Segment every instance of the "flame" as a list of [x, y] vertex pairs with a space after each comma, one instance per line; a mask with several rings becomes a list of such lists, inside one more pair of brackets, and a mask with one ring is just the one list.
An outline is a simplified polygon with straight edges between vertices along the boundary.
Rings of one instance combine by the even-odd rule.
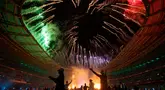
[[72, 86], [72, 88], [73, 90], [76, 86], [74, 83]]
[[68, 89], [70, 90], [71, 88], [69, 85]]
[[96, 83], [94, 86], [95, 89], [100, 89], [100, 87], [101, 87], [99, 83]]
[[85, 82], [88, 87], [89, 85], [89, 80], [92, 79], [94, 83], [94, 88], [99, 89], [100, 89], [100, 81], [99, 77], [98, 77], [95, 75], [90, 71], [89, 70], [89, 69], [74, 67], [72, 67], [72, 71], [71, 74], [73, 74], [69, 76], [71, 76], [70, 79], [72, 79], [72, 83], [70, 84], [69, 89], [74, 89], [76, 86], [76, 88], [80, 88], [82, 84], [84, 87]]

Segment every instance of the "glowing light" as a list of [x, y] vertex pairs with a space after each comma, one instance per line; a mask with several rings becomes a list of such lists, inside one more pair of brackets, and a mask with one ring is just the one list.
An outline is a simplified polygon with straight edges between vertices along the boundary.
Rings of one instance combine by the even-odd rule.
[[131, 19], [139, 22], [137, 23], [143, 24], [144, 22], [144, 18], [143, 18], [139, 15], [144, 15], [145, 17], [146, 13], [145, 6], [144, 5], [142, 1], [143, 0], [127, 0], [128, 2], [128, 4], [124, 4], [118, 3], [118, 5], [124, 6], [122, 5], [126, 6], [125, 5], [129, 7], [126, 9], [125, 10], [124, 15], [130, 18], [133, 18]]
[[88, 87], [89, 85], [89, 80], [92, 79], [95, 85], [94, 87], [98, 89], [100, 89], [100, 85], [99, 82], [100, 84], [100, 79], [95, 75], [91, 74], [93, 75], [91, 75], [89, 70], [84, 68], [72, 67], [72, 71], [73, 73], [70, 78], [72, 78], [72, 82], [70, 86], [71, 89], [72, 87], [72, 89], [76, 87], [79, 88], [80, 88], [82, 84], [84, 87], [85, 82]]
[[[27, 9], [23, 9], [21, 12], [22, 15], [25, 15], [38, 12], [39, 13], [41, 13], [43, 10], [41, 8], [34, 6], [35, 7], [31, 7]], [[26, 0], [26, 1], [27, 1], [28, 0]]]
[[[58, 26], [51, 22], [57, 22], [53, 19], [56, 15], [49, 15], [53, 13], [48, 13], [56, 9], [53, 4], [55, 4], [63, 2], [62, 0], [26, 0], [25, 2], [25, 6], [22, 10], [22, 13], [24, 21], [28, 29], [32, 34], [37, 41], [48, 54], [52, 57], [53, 57], [53, 55], [57, 54], [57, 51], [61, 51], [58, 49], [61, 49], [61, 45], [63, 44], [62, 39], [60, 39], [61, 33]], [[79, 28], [79, 26], [76, 26], [79, 20], [77, 20], [73, 27], [65, 32], [64, 35], [66, 35], [66, 38], [69, 42], [66, 44], [69, 44], [69, 49], [67, 53], [69, 52], [69, 55], [77, 55], [81, 54], [83, 58], [76, 56], [76, 59], [71, 61], [72, 65], [72, 61], [79, 64], [83, 63], [84, 66], [90, 66], [90, 64], [94, 63], [95, 67], [101, 66], [102, 65], [108, 62], [109, 61], [104, 59], [106, 58], [96, 58], [90, 57], [92, 58], [88, 59], [88, 55], [86, 58], [86, 54], [88, 54], [88, 49], [80, 47], [82, 46], [77, 43], [78, 33], [73, 30]], [[120, 41], [124, 43], [129, 40], [129, 36], [121, 29], [117, 27], [116, 28], [113, 24], [106, 22], [105, 23], [106, 26], [102, 26], [105, 30], [109, 31], [112, 34], [116, 36], [119, 40]], [[101, 1], [97, 0], [90, 0], [92, 1], [87, 4], [89, 4], [86, 12], [90, 12], [92, 14], [96, 11], [98, 11], [102, 9], [105, 5], [109, 5], [105, 3], [105, 2], [98, 5], [98, 3]], [[112, 47], [112, 46], [106, 38], [106, 37], [100, 35], [96, 35], [98, 36], [95, 36], [93, 41], [90, 41], [90, 43], [93, 43], [95, 47], [102, 48], [104, 45], [103, 41], [105, 41], [107, 45], [107, 46]], [[115, 7], [117, 7], [122, 10], [122, 12], [118, 12], [117, 10], [113, 10], [125, 17], [129, 16], [125, 13], [123, 14], [123, 10], [127, 11], [126, 10], [133, 3], [142, 2], [141, 0], [128, 0], [129, 4], [130, 4], [128, 7], [124, 8], [117, 4], [113, 5], [110, 6]], [[110, 15], [109, 14], [109, 18], [112, 18], [122, 24], [124, 28], [125, 27], [133, 34], [135, 33], [124, 21], [120, 20], [114, 16]], [[73, 4], [73, 6], [78, 7], [81, 1], [82, 0], [70, 0]], [[88, 81], [89, 77], [86, 78], [86, 75], [83, 80], [79, 79], [83, 82], [80, 83], [83, 84]], [[72, 76], [73, 78], [78, 80], [79, 74], [75, 74], [77, 75]], [[75, 85], [79, 85], [80, 81], [77, 81]], [[93, 55], [98, 56], [92, 52], [89, 56]], [[84, 73], [81, 73], [81, 79], [84, 74]], [[132, 21], [135, 22], [134, 19], [131, 18]], [[29, 4], [29, 8], [27, 4], [27, 2]], [[32, 4], [30, 6], [30, 3], [34, 3]], [[128, 9], [130, 10], [128, 11], [134, 11], [132, 10]], [[76, 18], [78, 18], [79, 19], [80, 18], [76, 16]], [[62, 23], [66, 23], [64, 22], [62, 21]], [[139, 25], [141, 24], [137, 22]], [[59, 24], [58, 20], [57, 21]], [[112, 29], [107, 29], [110, 28]], [[115, 30], [110, 30], [113, 29]]]
[[101, 87], [99, 83], [96, 83], [94, 86], [95, 89], [100, 89], [100, 87]]
[[136, 5], [142, 3], [142, 0], [128, 0], [128, 3], [132, 5]]
[[[45, 17], [44, 14], [54, 10], [57, 8], [52, 7], [52, 5], [57, 3], [61, 3], [63, 1], [57, 0], [53, 0], [51, 1], [46, 4], [44, 3], [48, 1], [46, 0], [26, 0], [24, 3], [24, 5], [30, 4], [26, 7], [21, 10], [21, 14], [23, 17], [24, 22], [27, 28], [37, 41], [48, 54], [52, 57], [55, 55], [53, 51], [57, 49], [57, 50], [61, 48], [62, 42], [63, 41], [59, 39], [60, 33], [59, 27], [54, 23], [52, 23], [52, 19], [56, 16], [54, 15], [50, 15], [52, 16]], [[45, 9], [44, 7], [48, 7], [46, 6], [51, 6]], [[29, 3], [35, 3], [34, 5]], [[41, 6], [38, 6], [39, 5]]]
[[74, 83], [72, 86], [72, 88], [73, 90], [76, 86]]
[[76, 78], [75, 77], [75, 75], [72, 75], [72, 79]]
[[42, 28], [41, 34], [43, 35], [44, 39], [44, 44], [46, 47], [47, 48], [51, 47], [49, 46], [52, 40], [53, 41], [57, 41], [58, 39], [58, 37], [60, 33], [59, 28], [54, 24], [48, 24], [43, 27]]
[[70, 90], [71, 88], [69, 85], [68, 89]]

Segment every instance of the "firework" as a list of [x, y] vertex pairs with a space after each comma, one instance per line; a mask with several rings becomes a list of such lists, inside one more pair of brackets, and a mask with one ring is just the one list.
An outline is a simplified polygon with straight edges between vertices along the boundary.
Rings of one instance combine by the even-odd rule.
[[[75, 65], [79, 66], [83, 65], [85, 67], [94, 67], [98, 68], [104, 66], [109, 63], [113, 56], [115, 52], [119, 53], [119, 48], [116, 44], [112, 43], [108, 36], [116, 37], [118, 43], [122, 44], [126, 44], [136, 32], [127, 22], [128, 21], [135, 23], [139, 28], [143, 24], [140, 20], [135, 17], [141, 15], [145, 16], [145, 10], [141, 0], [133, 0], [137, 2], [128, 1], [127, 5], [123, 0], [122, 2], [114, 0], [104, 0], [101, 4], [99, 0], [91, 0], [85, 7], [80, 4], [85, 1], [77, 0], [68, 0], [66, 5], [65, 0], [26, 0], [24, 4], [26, 7], [22, 9], [21, 14], [23, 17], [25, 24], [29, 30], [34, 36], [38, 42], [51, 57], [55, 57], [55, 61], [59, 63], [64, 66], [71, 65]], [[102, 30], [90, 30], [93, 25], [97, 22], [97, 18], [100, 23], [95, 26]], [[84, 27], [87, 25], [81, 25], [86, 23], [84, 21], [87, 16], [87, 24], [89, 20], [90, 25], [88, 27]], [[83, 40], [81, 39], [92, 32], [97, 34], [93, 34], [93, 36], [87, 36], [87, 39]], [[124, 19], [118, 18], [114, 15], [116, 14], [120, 16], [125, 18]], [[63, 11], [64, 6], [71, 6], [72, 10], [68, 7]], [[119, 25], [114, 25], [113, 21], [119, 23]], [[81, 35], [81, 32], [85, 33], [85, 30], [87, 34]], [[107, 58], [103, 57], [108, 54]], [[30, 3], [30, 7], [26, 6]], [[106, 35], [105, 32], [109, 32]], [[132, 14], [134, 13], [134, 18]], [[110, 12], [116, 13], [114, 14]], [[80, 30], [84, 29], [84, 31]], [[106, 16], [99, 16], [104, 15]], [[108, 20], [111, 19], [112, 21]], [[95, 15], [98, 14], [100, 15]], [[98, 28], [93, 28], [96, 29]]]

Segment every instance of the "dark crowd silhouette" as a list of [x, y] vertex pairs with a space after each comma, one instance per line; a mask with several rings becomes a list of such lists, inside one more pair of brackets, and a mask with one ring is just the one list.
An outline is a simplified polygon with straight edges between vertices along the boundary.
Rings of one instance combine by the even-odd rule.
[[72, 83], [72, 79], [69, 83], [67, 80], [65, 84], [64, 81], [64, 69], [62, 68], [61, 67], [58, 71], [59, 76], [56, 78], [55, 78], [51, 76], [49, 76], [49, 80], [50, 79], [55, 82], [56, 85], [55, 88], [52, 89], [46, 88], [43, 90], [132, 90], [132, 89], [134, 90], [138, 90], [140, 89], [136, 86], [135, 86], [131, 89], [128, 89], [124, 83], [120, 82], [118, 85], [114, 85], [113, 87], [108, 86], [107, 79], [107, 75], [105, 71], [101, 70], [101, 72], [99, 73], [96, 72], [91, 68], [88, 69], [94, 73], [94, 74], [100, 78], [100, 85], [101, 85], [100, 89], [96, 89], [94, 88], [94, 84], [92, 79], [89, 80], [89, 85], [88, 87], [86, 83], [83, 83], [85, 84], [80, 86], [82, 87], [78, 87], [77, 89], [77, 87], [70, 89], [69, 89], [69, 85]]
[[64, 69], [62, 68], [61, 67], [58, 71], [59, 76], [56, 78], [55, 78], [51, 76], [48, 77], [56, 83], [56, 85], [55, 90], [65, 90], [64, 79]]

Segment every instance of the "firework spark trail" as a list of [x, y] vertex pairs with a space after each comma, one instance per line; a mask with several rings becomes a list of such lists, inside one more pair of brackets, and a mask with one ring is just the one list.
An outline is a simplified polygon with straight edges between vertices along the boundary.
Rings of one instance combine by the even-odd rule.
[[66, 38], [66, 39], [70, 39], [68, 38], [73, 37], [77, 35], [79, 33], [77, 32], [73, 32], [69, 34], [68, 34]]
[[118, 30], [119, 30], [123, 33], [126, 38], [127, 36], [128, 41], [129, 40], [132, 38], [124, 32], [121, 28], [118, 28]]
[[46, 0], [48, 1], [59, 2], [63, 2], [63, 0]]
[[73, 53], [73, 45], [72, 45], [67, 48], [70, 48], [70, 52], [68, 57], [71, 58]]
[[93, 55], [91, 52], [91, 51], [88, 52], [91, 54], [90, 57], [91, 62], [92, 62], [90, 67], [92, 68], [94, 66], [94, 62]]
[[94, 36], [95, 40], [96, 40], [101, 44], [99, 45], [103, 47], [104, 46], [102, 42], [95, 36], [95, 38]]
[[105, 43], [108, 47], [112, 47], [111, 46], [106, 38], [101, 35], [98, 34], [96, 37], [101, 40], [105, 42]]
[[101, 64], [100, 57], [96, 57], [98, 58], [97, 62], [98, 60], [99, 66], [98, 64], [99, 68]]
[[[32, 14], [30, 13], [35, 13], [36, 11], [43, 10], [41, 8], [34, 6], [35, 7], [31, 7], [27, 9], [22, 9], [21, 14], [23, 15]], [[29, 0], [27, 0], [27, 1], [28, 1]]]
[[51, 20], [47, 23], [49, 24], [53, 22], [53, 20]]
[[120, 42], [124, 43], [117, 34], [113, 32], [107, 28], [103, 26], [102, 27], [108, 31], [113, 34], [118, 38]]
[[86, 66], [90, 67], [90, 56], [88, 56], [89, 54], [87, 50], [88, 55], [87, 53], [87, 61], [88, 65]]
[[72, 29], [73, 30], [78, 28], [78, 26], [73, 26], [73, 27], [65, 32], [65, 35], [72, 33]]
[[80, 4], [80, 0], [75, 0], [76, 7], [77, 6], [81, 5]]
[[107, 39], [103, 36], [98, 34], [97, 37], [101, 39], [101, 40], [105, 40], [106, 44], [107, 46], [108, 44], [108, 47], [114, 48], [112, 46]]
[[134, 31], [132, 31], [130, 27], [129, 28], [127, 24], [123, 22], [111, 15], [109, 15], [110, 17], [121, 23], [133, 34], [135, 34]]
[[[79, 55], [80, 56], [80, 45], [78, 43], [78, 53], [77, 51], [78, 57]], [[80, 62], [80, 57], [79, 57], [78, 60]], [[79, 63], [79, 64], [80, 64], [80, 63]]]
[[104, 7], [108, 5], [109, 4], [103, 4], [102, 6], [98, 6], [97, 8], [98, 10], [96, 11], [99, 11], [103, 9]]
[[109, 41], [103, 36], [99, 34], [96, 35], [101, 39], [103, 39], [104, 42], [104, 39], [106, 43], [109, 43]]
[[99, 0], [92, 0], [89, 4], [88, 8], [86, 12], [87, 13], [88, 13], [91, 7], [95, 5], [98, 1]]
[[126, 8], [120, 7], [122, 6], [115, 5], [111, 5], [111, 6], [122, 9], [122, 10], [127, 11], [134, 13], [136, 13], [141, 14], [145, 16], [145, 13], [141, 12], [137, 12], [132, 10], [130, 10]]
[[116, 3], [117, 5], [121, 5], [128, 6], [134, 8], [141, 9], [139, 10], [144, 10], [145, 12], [145, 8], [133, 5], [122, 3]]
[[93, 13], [96, 9], [96, 7], [94, 7], [94, 8], [91, 12], [90, 14], [94, 14]]
[[45, 17], [40, 14], [37, 15], [32, 17], [27, 20], [25, 20], [25, 22], [27, 25], [37, 20], [42, 19]]
[[92, 41], [96, 42], [94, 44], [96, 48], [99, 47], [101, 47], [99, 43], [98, 45], [98, 42], [96, 40], [96, 39]]
[[78, 59], [78, 55], [79, 57], [78, 52], [78, 44], [76, 44], [76, 50], [75, 54], [76, 58], [75, 59], [75, 63], [77, 63]]
[[93, 62], [92, 63], [91, 57], [91, 53], [89, 49], [89, 68], [91, 66]]
[[86, 64], [88, 63], [87, 58], [87, 51], [85, 47], [84, 49], [84, 66], [88, 66]]
[[100, 38], [102, 40], [110, 47], [112, 47], [108, 40], [103, 36], [98, 34], [97, 35], [96, 37]]
[[115, 33], [110, 30], [104, 26], [102, 26], [103, 28], [107, 30], [111, 33], [115, 35], [119, 40], [121, 38]]
[[69, 39], [68, 42], [69, 40], [68, 44], [71, 45], [72, 45], [73, 40], [73, 36], [68, 35]]
[[94, 40], [96, 47], [97, 49], [97, 47], [101, 48], [100, 44], [95, 40]]
[[40, 19], [41, 18], [42, 20], [43, 16], [41, 16], [45, 13], [49, 12], [50, 11], [54, 10], [56, 9], [51, 7], [47, 9], [41, 13], [32, 17], [25, 21], [25, 22], [27, 25], [36, 20]]
[[41, 22], [36, 24], [36, 25], [31, 27], [30, 30], [31, 30], [35, 31], [41, 27], [45, 26], [44, 25], [43, 21], [41, 21]]
[[71, 42], [71, 48], [70, 46], [71, 50], [69, 56], [71, 59], [71, 54], [75, 55], [75, 50], [76, 42], [77, 38], [73, 38], [69, 40], [69, 46]]
[[95, 63], [95, 66], [93, 67], [97, 68], [97, 60], [95, 58], [95, 53], [93, 53], [93, 59]]
[[97, 69], [99, 65], [98, 59], [97, 61], [97, 56], [99, 56], [95, 53], [97, 52], [94, 53], [96, 63], [97, 64], [96, 67]]
[[73, 42], [75, 40], [71, 39], [69, 41], [69, 45], [70, 43], [72, 44], [66, 48], [69, 48], [71, 50], [68, 56], [71, 57], [71, 55], [73, 51], [73, 47], [74, 45], [75, 44], [70, 42]]
[[77, 35], [76, 32], [72, 32], [70, 33], [66, 35], [65, 34], [66, 38], [65, 39], [67, 40], [71, 38], [72, 36], [72, 38]]
[[40, 8], [44, 8], [51, 5], [59, 3], [62, 3], [60, 2], [49, 2], [51, 3], [44, 4], [41, 6], [40, 7]]
[[[84, 56], [83, 55], [82, 46], [80, 44], [80, 55]], [[81, 59], [82, 61], [82, 56]], [[82, 62], [81, 63], [82, 65]]]
[[113, 25], [105, 21], [104, 20], [104, 24], [105, 24], [116, 31], [116, 32], [120, 34], [125, 41], [128, 41], [125, 37], [122, 32], [118, 31], [118, 29]]
[[82, 57], [83, 55], [82, 50], [82, 46], [80, 45], [79, 49], [79, 53], [81, 56], [80, 55], [80, 59], [79, 62], [80, 60], [80, 65], [82, 65]]
[[69, 34], [68, 34], [65, 39], [68, 40], [66, 39], [71, 39], [73, 35], [73, 33]]
[[82, 0], [77, 0], [77, 5], [79, 6], [81, 1]]
[[102, 3], [97, 5], [97, 11], [99, 11], [103, 9], [104, 7], [110, 4], [110, 2], [103, 1], [105, 2]]
[[69, 47], [67, 47], [71, 49], [69, 50], [71, 50], [69, 54], [69, 58], [71, 58], [71, 53], [72, 55], [75, 43], [74, 40], [75, 40], [72, 36], [69, 40], [68, 45], [69, 43]]
[[74, 0], [71, 0], [75, 8], [77, 8], [77, 6]]
[[34, 1], [40, 2], [44, 2], [46, 0], [25, 0], [24, 4], [28, 3], [32, 3]]
[[102, 37], [102, 35], [97, 34], [96, 37], [100, 38], [102, 41], [107, 42], [107, 39]]
[[55, 17], [55, 15], [52, 15], [42, 21], [44, 22], [45, 23], [49, 21]]
[[122, 13], [114, 9], [111, 10], [114, 11], [118, 13], [123, 16], [132, 21], [140, 26], [142, 25], [137, 21], [133, 19], [128, 17]]
[[82, 46], [82, 67], [84, 64], [84, 54], [85, 56], [84, 52], [84, 48]]
[[94, 54], [92, 52], [92, 58], [93, 62], [92, 67], [93, 68], [95, 63]]
[[[77, 55], [76, 54], [76, 44], [77, 38], [74, 38], [73, 45], [73, 56]], [[76, 59], [75, 57], [74, 59]], [[75, 64], [75, 61], [74, 62]]]
[[84, 56], [86, 55], [86, 51], [84, 47], [83, 49], [84, 54], [83, 57], [83, 66], [85, 66], [85, 57]]
[[98, 34], [95, 38], [94, 36], [95, 40], [97, 40], [99, 42], [100, 46], [102, 46], [101, 52], [102, 51], [104, 54], [105, 50], [104, 46], [106, 46], [99, 40], [100, 38], [98, 36]]
[[43, 12], [42, 14], [47, 13], [56, 9], [57, 8], [53, 8], [52, 6], [50, 7], [44, 11]]

